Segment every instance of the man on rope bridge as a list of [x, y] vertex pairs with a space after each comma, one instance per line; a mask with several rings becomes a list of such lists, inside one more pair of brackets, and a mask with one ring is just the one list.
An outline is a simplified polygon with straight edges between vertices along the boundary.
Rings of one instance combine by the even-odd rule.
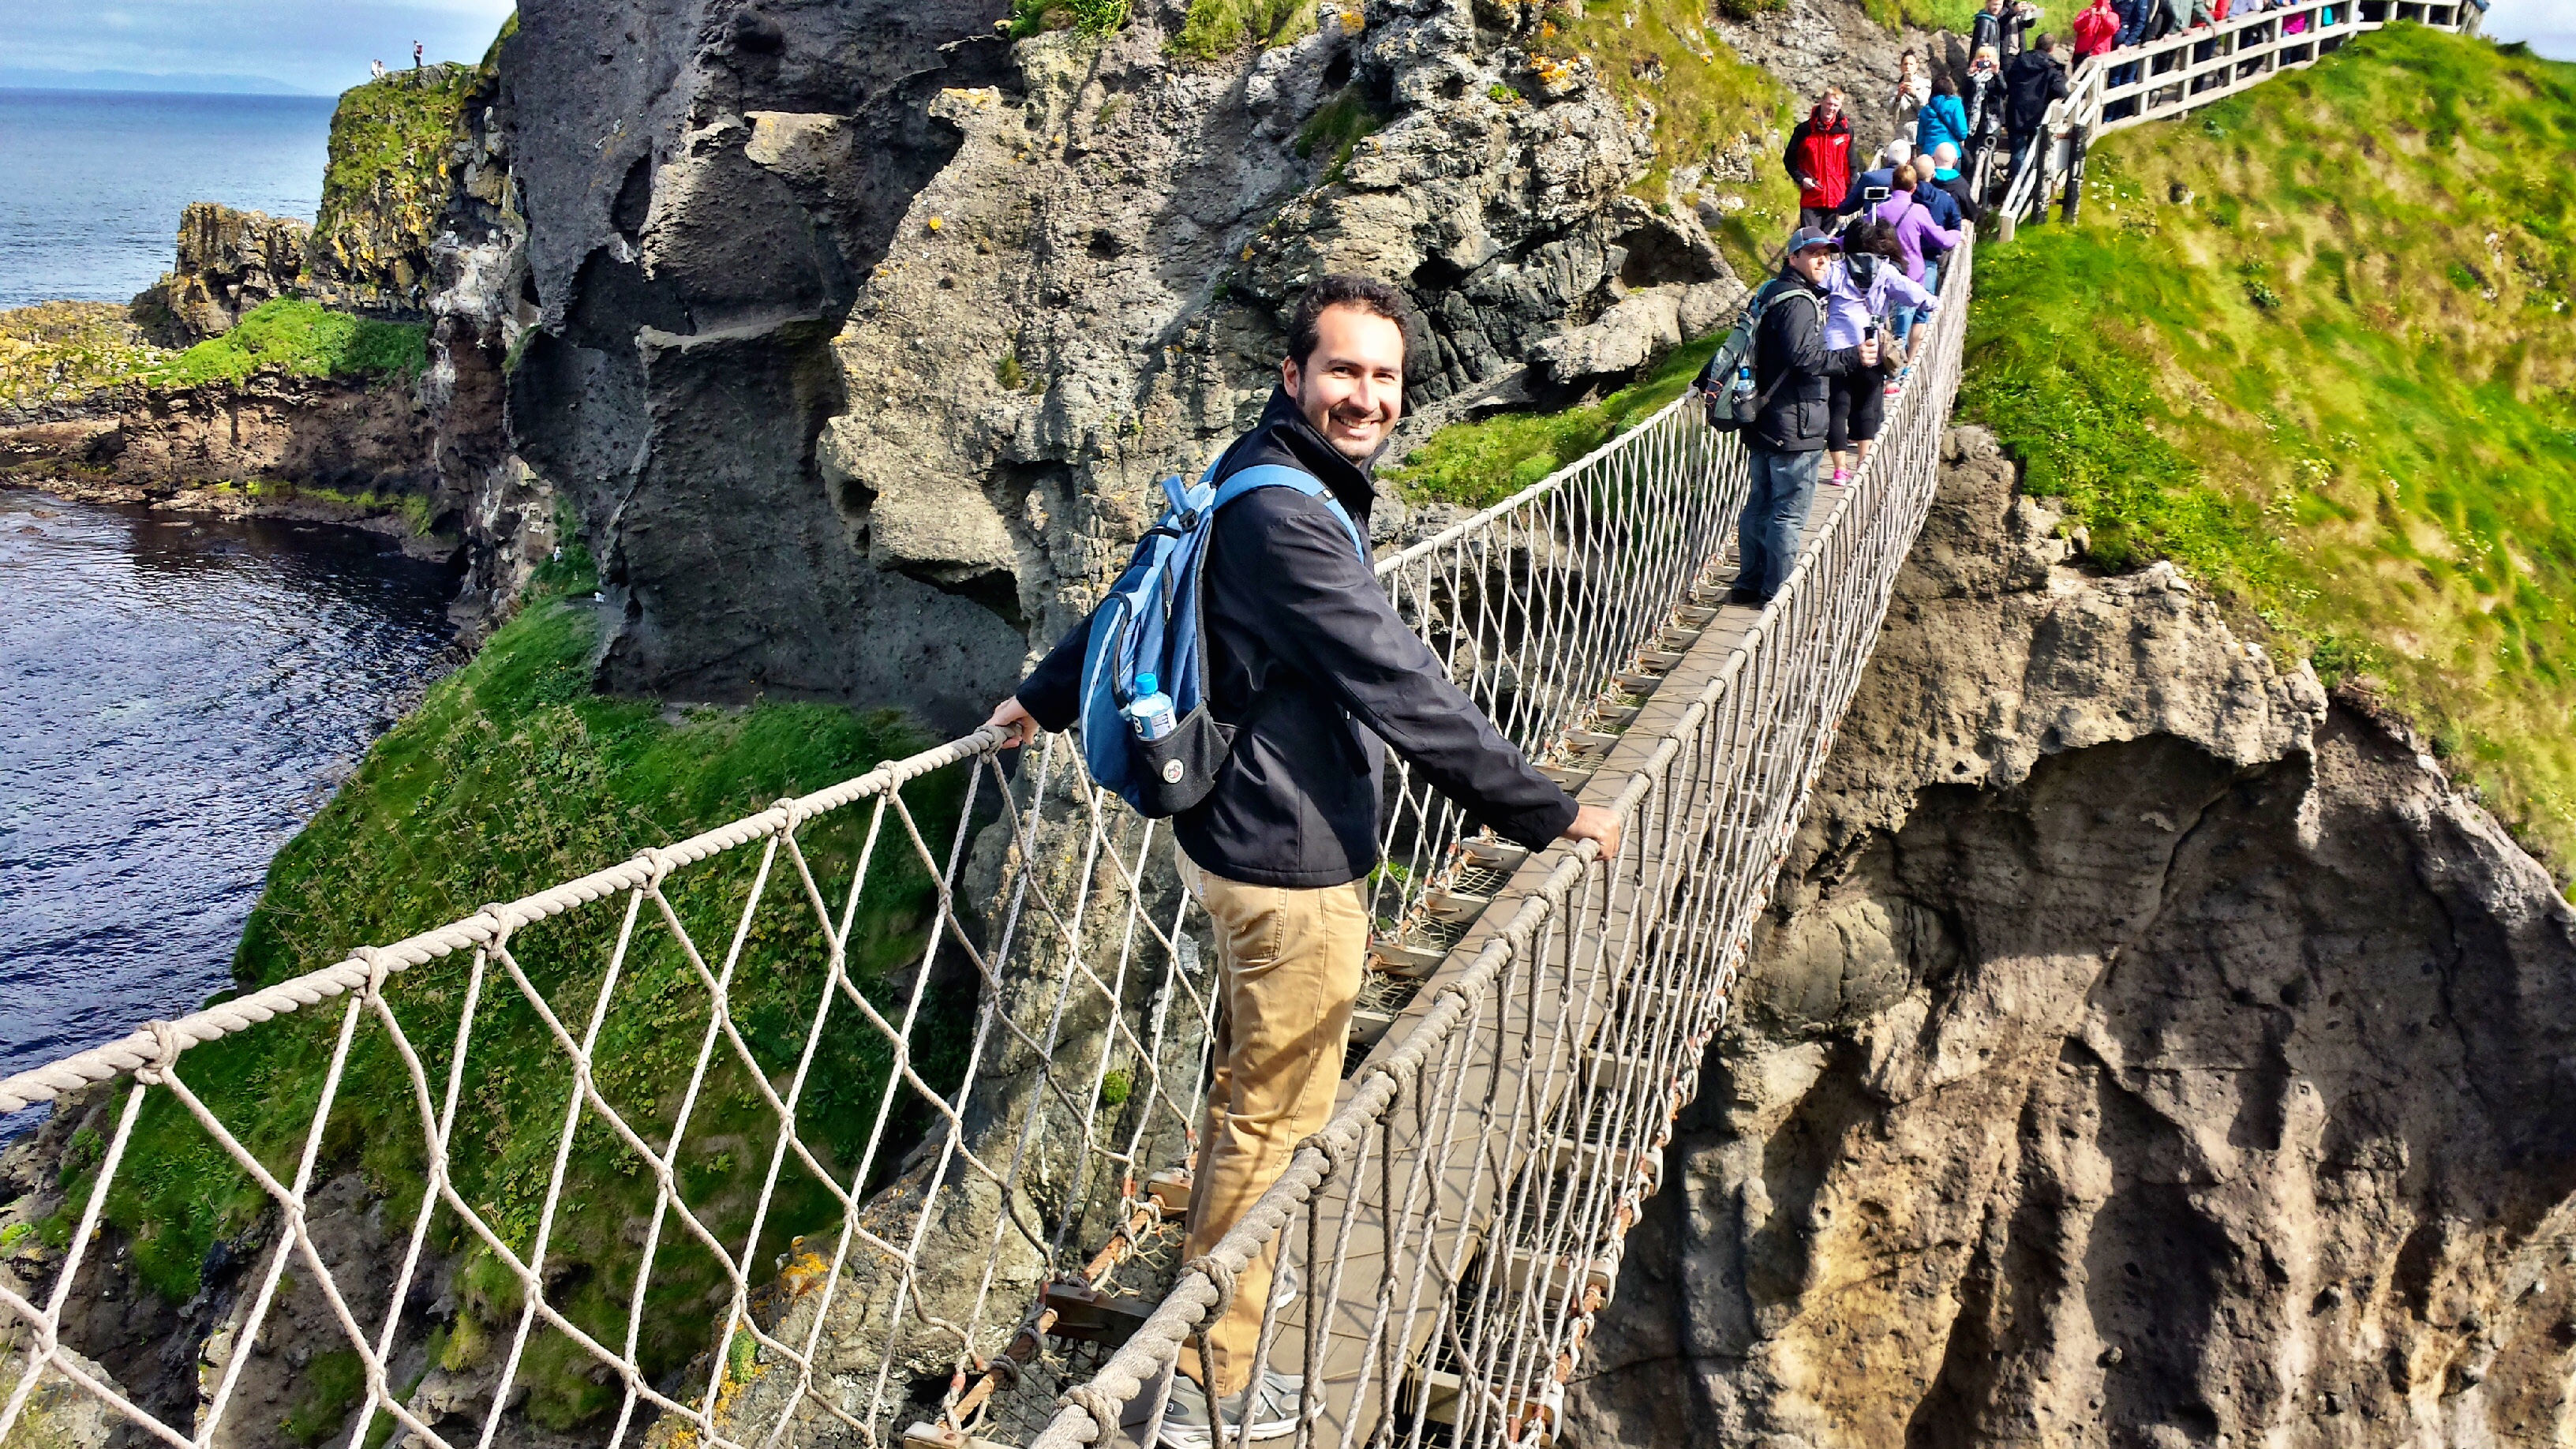
[[[1370, 278], [1330, 274], [1311, 286], [1296, 308], [1278, 385], [1258, 423], [1225, 451], [1207, 480], [1217, 487], [1257, 467], [1294, 469], [1322, 488], [1259, 487], [1222, 500], [1201, 565], [1208, 713], [1231, 741], [1204, 799], [1172, 817], [1184, 883], [1215, 929], [1219, 966], [1207, 1112], [1188, 1204], [1186, 1256], [1205, 1255], [1282, 1173], [1297, 1145], [1330, 1117], [1371, 932], [1364, 881], [1379, 864], [1384, 749], [1392, 745], [1433, 786], [1495, 832], [1535, 850], [1558, 838], [1598, 841], [1603, 857], [1616, 853], [1621, 828], [1609, 810], [1579, 805], [1491, 725], [1399, 615], [1334, 505], [1364, 534], [1373, 494], [1370, 470], [1400, 414], [1410, 308], [1396, 288]], [[1285, 1277], [1273, 1284], [1276, 1248], [1235, 1275], [1231, 1304], [1182, 1358], [1158, 1435], [1175, 1449], [1205, 1449], [1218, 1420], [1258, 1441], [1294, 1432], [1302, 1378], [1272, 1371], [1251, 1382], [1264, 1304], [1298, 1291]], [[1097, 612], [1065, 637], [988, 720], [1017, 746], [1077, 723]]]

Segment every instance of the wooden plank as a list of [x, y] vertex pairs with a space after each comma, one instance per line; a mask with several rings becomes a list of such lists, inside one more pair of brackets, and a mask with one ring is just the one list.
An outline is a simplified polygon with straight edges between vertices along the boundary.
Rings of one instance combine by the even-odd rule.
[[[1339, 1234], [1344, 1214], [1352, 1214], [1339, 1292], [1327, 1311], [1326, 1350], [1317, 1373], [1331, 1442], [1348, 1416], [1375, 1417], [1385, 1362], [1412, 1365], [1437, 1324], [1437, 1279], [1431, 1279], [1416, 1302], [1413, 1283], [1423, 1250], [1418, 1240], [1395, 1245], [1393, 1263], [1375, 1186], [1354, 1211], [1342, 1184], [1327, 1184], [1324, 1214], [1327, 1233]], [[1494, 1015], [1477, 1030], [1459, 1067], [1455, 1101], [1511, 1103], [1528, 1079], [1541, 1088], [1534, 1106], [1543, 1121], [1575, 1080], [1581, 1043], [1597, 1031], [1618, 999], [1597, 960], [1567, 964], [1560, 954], [1535, 966], [1535, 989], [1498, 993]], [[1440, 1142], [1417, 1130], [1412, 1113], [1398, 1113], [1380, 1160], [1398, 1165], [1398, 1194], [1412, 1186], [1415, 1165], [1431, 1161], [1418, 1190], [1438, 1204], [1433, 1216], [1445, 1229], [1432, 1246], [1443, 1262], [1461, 1249], [1472, 1255], [1499, 1195], [1529, 1159], [1582, 1156], [1530, 1123], [1529, 1140], [1516, 1142], [1477, 1127]], [[1759, 617], [1757, 609], [1720, 604], [1577, 798], [1604, 806], [1616, 797], [1731, 656]], [[1526, 859], [1369, 1057], [1381, 1061], [1437, 999], [1438, 987], [1460, 975], [1566, 856], [1562, 842]], [[1801, 550], [1843, 500], [1842, 490], [1820, 489]], [[1378, 1324], [1380, 1283], [1391, 1275], [1394, 1288], [1387, 1322]], [[1548, 1040], [1560, 1003], [1569, 1003], [1570, 1029], [1563, 1038]], [[1329, 1290], [1329, 1268], [1307, 1273], [1310, 1287], [1319, 1297]], [[1606, 924], [1614, 934], [1630, 903], [1614, 898]], [[1531, 1035], [1540, 1049], [1525, 1060], [1520, 1053], [1522, 1037]], [[1650, 853], [1654, 842], [1636, 839], [1626, 850]], [[1368, 1351], [1373, 1327], [1380, 1328], [1378, 1352]], [[1303, 1225], [1291, 1228], [1292, 1240], [1303, 1243]]]

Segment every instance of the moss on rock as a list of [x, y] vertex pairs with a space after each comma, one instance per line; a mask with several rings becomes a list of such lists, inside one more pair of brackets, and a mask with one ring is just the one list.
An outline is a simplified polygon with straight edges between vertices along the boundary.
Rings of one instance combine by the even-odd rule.
[[429, 246], [453, 190], [450, 173], [466, 127], [468, 100], [490, 78], [486, 67], [444, 64], [395, 73], [344, 92], [332, 120], [323, 193], [307, 263], [317, 281], [343, 283], [374, 304], [417, 309], [430, 276]]

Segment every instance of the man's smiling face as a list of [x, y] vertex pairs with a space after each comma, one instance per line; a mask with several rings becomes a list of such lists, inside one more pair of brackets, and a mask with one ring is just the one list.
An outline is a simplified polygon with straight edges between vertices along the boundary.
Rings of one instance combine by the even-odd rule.
[[1282, 385], [1309, 423], [1344, 457], [1358, 464], [1374, 456], [1401, 415], [1405, 340], [1399, 324], [1356, 305], [1336, 304], [1316, 315], [1316, 345], [1307, 358], [1282, 361]]

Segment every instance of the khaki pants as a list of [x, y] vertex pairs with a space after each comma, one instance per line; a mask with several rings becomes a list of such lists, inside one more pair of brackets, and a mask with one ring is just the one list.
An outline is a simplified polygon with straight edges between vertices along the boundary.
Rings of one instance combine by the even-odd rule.
[[[1213, 1074], [1187, 1218], [1186, 1256], [1211, 1250], [1285, 1169], [1298, 1143], [1327, 1123], [1334, 1103], [1355, 998], [1364, 970], [1369, 928], [1364, 885], [1294, 889], [1248, 885], [1206, 873], [1182, 855], [1182, 881], [1210, 918], [1218, 948]], [[1276, 1255], [1276, 1245], [1239, 1272], [1230, 1308], [1205, 1334], [1217, 1382], [1208, 1386], [1219, 1399], [1241, 1391], [1250, 1378]], [[1198, 1353], [1185, 1348], [1180, 1367], [1194, 1380], [1202, 1376]], [[1291, 1369], [1274, 1347], [1273, 1368]]]

